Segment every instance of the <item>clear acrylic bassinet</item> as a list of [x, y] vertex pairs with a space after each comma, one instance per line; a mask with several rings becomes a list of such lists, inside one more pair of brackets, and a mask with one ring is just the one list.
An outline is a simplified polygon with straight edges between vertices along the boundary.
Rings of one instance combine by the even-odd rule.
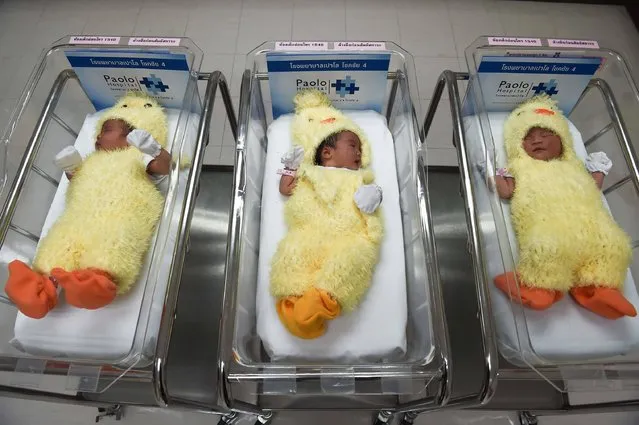
[[[393, 43], [381, 43], [379, 50], [390, 54], [390, 58], [383, 111], [393, 142], [400, 196], [401, 223], [404, 240], [408, 319], [406, 326], [407, 350], [400, 358], [371, 360], [363, 359], [346, 361], [287, 359], [272, 359], [265, 351], [256, 329], [256, 291], [260, 245], [262, 198], [266, 160], [269, 148], [275, 141], [268, 140], [269, 128], [273, 122], [267, 55], [272, 52], [285, 55], [299, 53], [294, 47], [284, 48], [268, 41], [252, 51], [248, 56], [242, 83], [234, 183], [229, 236], [224, 307], [220, 346], [220, 385], [224, 403], [230, 409], [255, 412], [286, 407], [308, 409], [326, 408], [403, 409], [407, 410], [443, 404], [447, 396], [446, 361], [448, 354], [448, 345], [431, 230], [426, 175], [423, 159], [425, 147], [420, 141], [414, 103], [418, 99], [412, 56]], [[380, 310], [378, 314], [388, 318], [394, 312]], [[333, 43], [326, 43], [326, 50], [318, 52], [329, 54]], [[350, 51], [349, 54], [363, 55], [371, 51]], [[316, 395], [325, 400], [318, 405]]]
[[[562, 301], [546, 311], [537, 312], [512, 302], [494, 286], [493, 280], [496, 275], [516, 269], [516, 248], [509, 224], [508, 213], [495, 191], [489, 190], [488, 183], [494, 177], [497, 168], [505, 166], [500, 148], [504, 114], [487, 110], [487, 87], [482, 86], [478, 69], [483, 58], [490, 56], [504, 56], [519, 57], [523, 63], [530, 58], [545, 58], [549, 61], [601, 59], [601, 63], [577, 100], [576, 105], [568, 115], [575, 144], [585, 147], [587, 153], [605, 151], [614, 164], [611, 173], [606, 176], [602, 192], [616, 221], [632, 239], [633, 257], [629, 273], [634, 280], [627, 279], [624, 291], [637, 308], [636, 286], [639, 275], [639, 228], [636, 220], [639, 209], [639, 162], [633, 141], [639, 133], [639, 123], [635, 118], [639, 112], [639, 95], [627, 64], [621, 55], [590, 40], [550, 40], [542, 38], [483, 37], [476, 40], [466, 51], [470, 78], [464, 102], [464, 144], [468, 153], [468, 172], [472, 197], [469, 201], [473, 206], [478, 223], [478, 236], [481, 243], [482, 275], [479, 284], [486, 285], [490, 295], [500, 353], [507, 361], [522, 368], [510, 371], [506, 365], [499, 379], [522, 378], [525, 368], [531, 368], [560, 391], [608, 390], [636, 388], [639, 365], [639, 318], [628, 318], [615, 321], [604, 319], [568, 303], [575, 303], [568, 294]], [[567, 328], [564, 337], [556, 330], [558, 323]], [[520, 90], [528, 81], [522, 77]], [[600, 338], [587, 338], [596, 333]], [[568, 90], [560, 85], [557, 90]]]
[[[65, 337], [53, 336], [55, 329], [45, 331], [45, 322], [34, 323], [20, 315], [3, 292], [0, 307], [0, 384], [16, 387], [34, 387], [51, 392], [70, 391], [103, 392], [126, 373], [135, 378], [148, 377], [148, 372], [139, 372], [153, 361], [173, 260], [184, 254], [175, 251], [177, 246], [182, 246], [186, 235], [181, 229], [182, 214], [189, 189], [185, 188], [196, 149], [197, 131], [201, 106], [197, 86], [198, 73], [203, 53], [188, 39], [80, 36], [60, 39], [44, 52], [36, 66], [21, 97], [2, 141], [0, 156], [4, 183], [0, 200], [3, 204], [0, 220], [0, 280], [5, 284], [7, 277], [7, 264], [14, 259], [20, 259], [28, 263], [32, 260], [49, 210], [64, 173], [53, 164], [53, 157], [64, 147], [80, 142], [81, 137], [93, 137], [93, 128], [98, 116], [87, 87], [83, 86], [67, 54], [81, 52], [87, 58], [100, 55], [153, 60], [160, 58], [176, 59], [185, 70], [182, 90], [172, 94], [176, 107], [166, 108], [169, 124], [169, 148], [175, 163], [162, 188], [165, 198], [164, 209], [139, 279], [131, 292], [117, 298], [112, 304], [123, 303], [127, 305], [118, 315], [127, 317], [127, 321], [115, 316], [110, 320], [105, 315], [106, 308], [83, 312], [83, 320], [75, 320]], [[134, 77], [113, 77], [106, 74], [101, 78], [111, 78], [114, 84], [128, 85], [129, 90], [140, 90], [144, 82], [136, 86]], [[71, 308], [59, 300], [58, 305], [41, 321], [62, 319], [53, 312]], [[100, 337], [100, 328], [116, 325], [124, 328], [106, 337]], [[101, 313], [101, 324], [90, 322]]]

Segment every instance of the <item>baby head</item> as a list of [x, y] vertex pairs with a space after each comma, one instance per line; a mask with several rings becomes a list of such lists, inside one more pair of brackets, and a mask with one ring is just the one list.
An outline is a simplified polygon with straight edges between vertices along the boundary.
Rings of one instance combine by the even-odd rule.
[[504, 142], [507, 156], [509, 162], [517, 160], [530, 160], [549, 161], [554, 159], [571, 161], [577, 158], [573, 148], [573, 142], [568, 121], [559, 107], [555, 100], [544, 94], [535, 96], [523, 102], [512, 111], [504, 123]]
[[95, 144], [96, 150], [102, 150], [107, 151], [127, 148], [129, 145], [127, 139], [127, 135], [133, 130], [132, 126], [122, 119], [108, 119], [103, 124], [99, 134], [98, 135]]
[[361, 149], [362, 145], [358, 135], [351, 131], [346, 130], [331, 134], [321, 142], [315, 153], [315, 165], [319, 165], [328, 167], [343, 168], [354, 170], [358, 170], [361, 165]]
[[548, 161], [560, 157], [563, 151], [561, 138], [556, 133], [549, 129], [537, 126], [530, 129], [524, 138], [522, 146], [527, 154], [534, 159]]
[[294, 145], [301, 146], [304, 150], [304, 157], [302, 163], [308, 166], [322, 166], [359, 170], [369, 168], [371, 159], [371, 151], [369, 142], [363, 130], [347, 115], [333, 106], [325, 93], [314, 89], [299, 91], [294, 98], [295, 115], [291, 124], [291, 133]]

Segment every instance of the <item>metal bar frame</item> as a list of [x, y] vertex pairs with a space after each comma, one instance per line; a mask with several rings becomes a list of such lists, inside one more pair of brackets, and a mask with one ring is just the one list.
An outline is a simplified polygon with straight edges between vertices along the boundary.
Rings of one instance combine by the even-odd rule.
[[[239, 268], [240, 232], [243, 220], [243, 196], [246, 184], [245, 165], [245, 148], [250, 114], [253, 85], [268, 80], [268, 73], [262, 73], [245, 70], [242, 81], [240, 97], [236, 159], [233, 186], [233, 195], [236, 199], [230, 217], [227, 247], [227, 263], [225, 280], [228, 288], [228, 282], [236, 282]], [[443, 341], [439, 341], [442, 364], [438, 373], [433, 374], [428, 384], [429, 386], [434, 378], [440, 382], [437, 393], [420, 399], [383, 408], [382, 413], [389, 415], [401, 413], [441, 409], [447, 404], [451, 393], [451, 366], [449, 358], [449, 347], [446, 323], [442, 323], [441, 330]], [[228, 379], [237, 380], [239, 376], [230, 372], [230, 367], [227, 363], [233, 356], [230, 347], [234, 330], [224, 319], [221, 324], [218, 381], [220, 392], [218, 404], [232, 411], [255, 415], [270, 413], [257, 405], [234, 400]], [[234, 322], [236, 309], [236, 290], [225, 290], [223, 310]], [[438, 288], [434, 292], [432, 303], [444, 307], [436, 261], [433, 260], [429, 271], [436, 281], [432, 284]], [[392, 107], [390, 101], [396, 96], [401, 76], [401, 72], [388, 72], [388, 78], [392, 83], [388, 109]], [[422, 229], [433, 250], [426, 249], [427, 253], [434, 255], [434, 237], [428, 212], [428, 223], [422, 223]], [[380, 377], [379, 373], [362, 371], [348, 374], [349, 378], [371, 378]], [[319, 378], [318, 372], [295, 371], [294, 378]], [[241, 378], [252, 379], [260, 378], [261, 374], [241, 374]], [[418, 180], [426, 191], [426, 174]], [[325, 375], [338, 378], [343, 375], [339, 372]], [[428, 205], [421, 205], [420, 209], [424, 212], [428, 210]], [[283, 373], [280, 377], [291, 375], [289, 373]], [[416, 125], [417, 135], [419, 130]]]
[[484, 376], [481, 389], [477, 394], [460, 397], [454, 397], [449, 400], [445, 407], [465, 408], [484, 405], [488, 403], [496, 391], [498, 367], [498, 350], [492, 322], [492, 309], [489, 298], [489, 294], [483, 273], [483, 254], [481, 250], [478, 219], [474, 201], [475, 197], [470, 181], [470, 163], [466, 146], [464, 129], [462, 119], [458, 81], [470, 79], [468, 73], [446, 70], [441, 73], [434, 89], [433, 96], [426, 114], [421, 133], [425, 144], [444, 90], [447, 86], [453, 126], [453, 141], [456, 148], [465, 205], [466, 219], [469, 232], [469, 249], [473, 262], [473, 268], [476, 279], [476, 289], [479, 306], [479, 317], [482, 334], [482, 342], [484, 354]]
[[[179, 227], [180, 231], [174, 254], [174, 260], [170, 272], [164, 311], [158, 338], [157, 348], [152, 371], [131, 369], [135, 374], [135, 380], [152, 381], [157, 404], [166, 406], [163, 387], [163, 372], [174, 315], [189, 229], [196, 198], [198, 183], [206, 144], [208, 137], [216, 90], [219, 86], [233, 135], [237, 136], [237, 122], [228, 85], [224, 76], [219, 70], [211, 73], [198, 73], [198, 80], [208, 80], [202, 115], [199, 123], [194, 158], [188, 178], [183, 208]], [[53, 84], [24, 153], [15, 178], [0, 214], [0, 246], [4, 242], [9, 228], [33, 240], [38, 237], [11, 223], [18, 201], [20, 193], [26, 183], [30, 170], [36, 172], [34, 163], [48, 124], [53, 119], [72, 135], [78, 135], [53, 112], [68, 81], [77, 77], [73, 69], [66, 69], [60, 73]], [[51, 393], [44, 391], [7, 385], [0, 385], [0, 395], [12, 397], [102, 407], [114, 404], [87, 399], [81, 391], [75, 395]], [[6, 296], [0, 294], [0, 302], [14, 305]], [[12, 363], [0, 363], [0, 370], [6, 370]], [[197, 87], [194, 81], [191, 89], [195, 93]]]
[[[465, 134], [461, 118], [461, 103], [457, 81], [469, 79], [469, 73], [446, 70], [440, 75], [425, 118], [422, 134], [425, 140], [435, 115], [444, 86], [448, 86], [448, 91], [453, 123], [453, 140], [456, 148], [463, 187], [463, 195], [466, 205], [466, 212], [469, 235], [470, 250], [473, 260], [473, 266], [476, 278], [476, 287], [479, 303], [483, 331], [485, 354], [485, 376], [483, 390], [478, 397], [452, 398], [445, 407], [480, 409], [488, 403], [496, 388], [497, 375], [507, 375], [509, 370], [498, 370], [498, 351], [492, 325], [492, 314], [486, 282], [482, 270], [483, 259], [479, 244], [480, 236], [475, 215], [473, 188], [470, 182], [470, 165], [466, 145]], [[613, 93], [606, 81], [599, 78], [593, 78], [582, 94], [575, 107], [580, 103], [590, 89], [595, 88], [599, 90], [612, 121], [587, 142], [591, 143], [610, 129], [614, 129], [628, 167], [630, 171], [629, 175], [616, 184], [612, 192], [628, 181], [632, 181], [639, 195], [639, 159], [633, 146], [623, 118]], [[525, 411], [537, 416], [567, 414], [606, 413], [628, 411], [639, 411], [639, 399], [571, 405], [568, 396], [564, 392], [563, 397], [564, 405], [559, 409], [529, 409]]]
[[[217, 91], [219, 87], [233, 136], [237, 138], [237, 121], [233, 108], [229, 88], [224, 75], [219, 70], [209, 73], [198, 73], [198, 80], [207, 80], [201, 116], [198, 127], [195, 151], [186, 186], [185, 199], [181, 214], [178, 237], [174, 251], [173, 261], [170, 269], [168, 287], [165, 297], [165, 303], [152, 370], [154, 393], [157, 404], [165, 407], [169, 405], [169, 401], [166, 390], [165, 367], [175, 314], [186, 250], [188, 235], [195, 206], [205, 148], [208, 140], [211, 121]], [[182, 400], [183, 404], [192, 405], [188, 400]], [[198, 406], [208, 410], [212, 406]], [[197, 89], [197, 85], [193, 83], [193, 90]]]

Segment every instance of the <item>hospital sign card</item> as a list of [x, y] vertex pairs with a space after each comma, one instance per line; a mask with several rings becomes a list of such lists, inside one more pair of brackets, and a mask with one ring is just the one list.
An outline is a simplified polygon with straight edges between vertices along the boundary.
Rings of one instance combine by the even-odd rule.
[[170, 108], [181, 108], [189, 77], [189, 68], [186, 56], [182, 54], [165, 51], [123, 50], [78, 50], [67, 51], [66, 55], [70, 64], [74, 69], [84, 90], [96, 109], [100, 110], [111, 106], [121, 97], [130, 91], [141, 91], [152, 97], [165, 107]]
[[375, 110], [381, 114], [386, 93], [388, 71], [390, 60], [390, 54], [385, 52], [365, 54], [343, 53], [303, 53], [295, 54], [275, 52], [268, 52], [267, 57], [267, 65], [274, 120], [281, 115], [294, 112], [293, 98], [298, 91], [306, 89], [317, 89], [325, 93], [336, 108], [346, 110]]
[[477, 71], [485, 107], [488, 112], [509, 112], [522, 102], [530, 97], [544, 93], [556, 100], [560, 109], [566, 114], [570, 113], [591, 79], [600, 66], [602, 58], [566, 57], [550, 58], [546, 57], [484, 56], [481, 61]]

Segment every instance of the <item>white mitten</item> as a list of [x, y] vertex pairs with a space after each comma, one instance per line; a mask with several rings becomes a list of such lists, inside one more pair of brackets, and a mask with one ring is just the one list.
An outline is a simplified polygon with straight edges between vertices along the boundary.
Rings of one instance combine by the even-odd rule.
[[62, 150], [55, 156], [54, 161], [55, 165], [64, 171], [64, 172], [71, 173], [79, 167], [82, 162], [82, 158], [80, 154], [74, 146], [68, 146]]
[[287, 169], [294, 170], [298, 169], [303, 159], [304, 155], [304, 149], [300, 146], [296, 146], [289, 150], [283, 157], [282, 155], [281, 161]]
[[612, 166], [612, 162], [604, 152], [596, 152], [588, 155], [586, 159], [586, 167], [589, 172], [601, 172], [607, 176]]
[[160, 144], [156, 141], [150, 133], [145, 130], [139, 129], [135, 129], [130, 132], [127, 136], [127, 141], [132, 145], [138, 148], [141, 152], [154, 158], [160, 155], [162, 148]]
[[383, 198], [382, 188], [375, 184], [361, 185], [354, 195], [354, 200], [357, 206], [363, 213], [370, 214], [374, 213], [381, 203]]

